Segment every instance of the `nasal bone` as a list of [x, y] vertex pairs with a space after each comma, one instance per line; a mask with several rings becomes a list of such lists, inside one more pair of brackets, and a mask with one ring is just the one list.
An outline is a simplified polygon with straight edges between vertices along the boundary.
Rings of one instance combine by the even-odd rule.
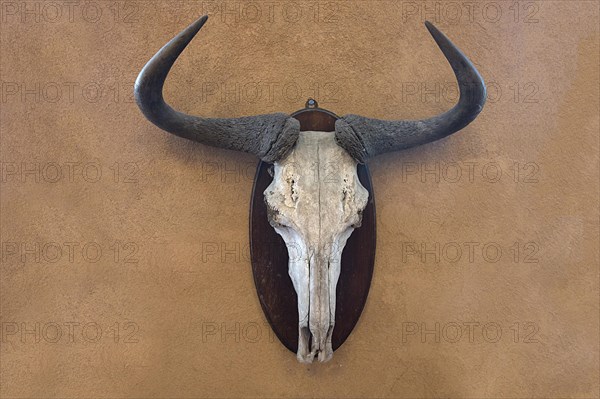
[[311, 251], [309, 267], [310, 279], [309, 277], [310, 291], [309, 327], [312, 337], [311, 352], [318, 355], [318, 361], [324, 361], [328, 360], [327, 349], [327, 343], [331, 341], [331, 336], [333, 325], [330, 305], [329, 258], [323, 251]]

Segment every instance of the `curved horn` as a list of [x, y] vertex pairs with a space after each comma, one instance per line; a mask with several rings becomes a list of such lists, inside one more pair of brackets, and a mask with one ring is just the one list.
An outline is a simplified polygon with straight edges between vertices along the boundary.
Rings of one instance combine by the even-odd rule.
[[205, 118], [189, 115], [176, 111], [164, 101], [162, 92], [165, 79], [177, 58], [206, 22], [208, 16], [203, 16], [180, 33], [157, 52], [143, 68], [136, 81], [134, 90], [136, 102], [146, 118], [160, 128], [178, 136], [212, 146], [252, 153], [269, 163], [285, 156], [297, 140], [300, 128], [298, 121], [288, 115], [281, 113], [233, 118]]
[[364, 163], [367, 159], [382, 153], [400, 150], [427, 143], [443, 138], [463, 128], [473, 121], [481, 111], [486, 99], [486, 88], [483, 80], [478, 71], [470, 61], [451, 41], [432, 24], [427, 21], [426, 26], [450, 64], [457, 78], [460, 91], [460, 98], [457, 104], [450, 110], [440, 115], [428, 119], [411, 121], [407, 120], [391, 121], [368, 118], [357, 115], [345, 115], [336, 122], [336, 140], [344, 148], [359, 162]]

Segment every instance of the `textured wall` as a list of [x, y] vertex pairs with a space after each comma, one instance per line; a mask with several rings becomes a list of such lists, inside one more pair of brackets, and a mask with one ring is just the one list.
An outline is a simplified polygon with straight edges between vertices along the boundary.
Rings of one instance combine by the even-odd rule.
[[[598, 397], [598, 89], [599, 67], [598, 3], [593, 1], [471, 2], [316, 1], [220, 2], [115, 1], [2, 1], [1, 6], [1, 310], [1, 397], [541, 397]], [[168, 135], [146, 121], [132, 102], [132, 85], [141, 67], [158, 48], [204, 11], [213, 16], [176, 65], [166, 86], [166, 97], [180, 110], [215, 116], [233, 116], [300, 109], [310, 95], [337, 114], [358, 113], [383, 118], [419, 118], [449, 109], [456, 95], [452, 72], [421, 22], [430, 18], [475, 62], [489, 86], [489, 100], [480, 117], [460, 134], [426, 146], [377, 158], [370, 163], [378, 211], [378, 243], [375, 272], [368, 303], [352, 336], [328, 364], [302, 365], [271, 335], [255, 293], [248, 253], [248, 207], [256, 158], [210, 148]]]

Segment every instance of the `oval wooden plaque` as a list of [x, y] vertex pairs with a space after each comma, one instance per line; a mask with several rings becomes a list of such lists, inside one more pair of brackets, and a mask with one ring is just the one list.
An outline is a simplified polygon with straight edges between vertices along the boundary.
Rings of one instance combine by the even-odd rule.
[[[284, 241], [275, 231], [269, 223], [263, 193], [273, 180], [269, 172], [272, 164], [260, 162], [257, 169], [252, 194], [250, 212], [250, 244], [253, 275], [258, 296], [265, 315], [277, 337], [291, 351], [296, 353], [298, 344], [298, 322], [297, 299], [295, 291], [288, 273], [288, 254]], [[359, 319], [367, 299], [374, 267], [376, 236], [376, 223], [373, 191], [369, 172], [366, 166], [358, 164], [358, 179], [369, 192], [369, 199], [363, 214], [361, 227], [354, 230], [342, 253], [342, 266], [336, 292], [336, 304], [335, 325], [332, 338], [333, 350], [339, 348], [348, 337]], [[310, 99], [306, 108], [291, 115], [301, 123], [301, 130], [328, 131], [333, 133], [336, 116], [331, 112], [317, 108], [309, 108]]]

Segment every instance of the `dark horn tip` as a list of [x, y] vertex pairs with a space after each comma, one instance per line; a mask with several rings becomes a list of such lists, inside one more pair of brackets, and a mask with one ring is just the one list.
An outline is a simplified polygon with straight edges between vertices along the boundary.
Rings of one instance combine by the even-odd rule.
[[434, 36], [441, 33], [431, 22], [426, 20], [424, 23], [426, 27], [432, 36]]
[[194, 35], [201, 29], [208, 19], [208, 15], [203, 15], [190, 25], [184, 32], [195, 32], [191, 35]]
[[[435, 41], [442, 50], [443, 52], [444, 47], [449, 46], [454, 47], [451, 41], [432, 23], [428, 21], [425, 21], [425, 25], [431, 35]], [[461, 50], [456, 49], [457, 51]]]
[[200, 23], [203, 24], [207, 21], [209, 16], [208, 15], [204, 15], [200, 17], [196, 22], [196, 23]]

